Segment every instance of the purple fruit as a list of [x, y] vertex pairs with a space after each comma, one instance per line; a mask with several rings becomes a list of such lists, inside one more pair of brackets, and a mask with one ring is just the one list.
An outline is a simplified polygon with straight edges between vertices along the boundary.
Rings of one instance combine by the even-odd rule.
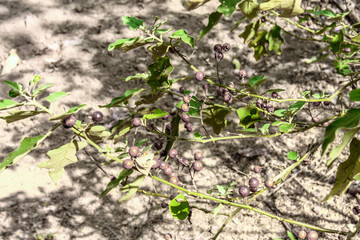
[[158, 158], [154, 157], [153, 160], [153, 164], [151, 168], [154, 169], [158, 168], [160, 165], [160, 160]]
[[130, 156], [135, 157], [137, 157], [140, 152], [139, 148], [136, 146], [132, 146], [131, 148], [130, 146], [129, 152]]
[[262, 171], [261, 167], [256, 165], [255, 167], [254, 165], [254, 172], [256, 173], [260, 173]]
[[226, 52], [230, 50], [231, 49], [231, 45], [228, 43], [226, 43], [222, 45], [222, 50]]
[[171, 176], [169, 182], [175, 185], [179, 185], [180, 182], [177, 176]]
[[160, 161], [159, 167], [161, 167], [159, 168], [163, 170], [169, 167], [168, 163], [164, 161]]
[[127, 159], [125, 160], [124, 160], [122, 165], [125, 169], [129, 169], [133, 168], [134, 164], [134, 163], [131, 159]]
[[273, 181], [269, 180], [266, 180], [265, 182], [265, 186], [268, 188], [272, 188], [274, 185]]
[[203, 80], [205, 76], [204, 72], [200, 71], [197, 71], [195, 74], [195, 76], [196, 80], [201, 81]]
[[318, 238], [318, 233], [315, 231], [310, 231], [307, 236], [307, 240], [317, 240]]
[[355, 208], [354, 206], [352, 210], [353, 214], [358, 215], [360, 212], [360, 207], [359, 206], [355, 206]]
[[132, 125], [135, 127], [137, 127], [141, 125], [141, 119], [139, 118], [134, 118], [132, 121]]
[[204, 165], [202, 161], [195, 161], [192, 166], [195, 171], [199, 171], [203, 169]]
[[162, 120], [166, 120], [169, 119], [170, 115], [168, 114], [164, 116], [163, 115]]
[[188, 123], [190, 120], [190, 116], [188, 114], [184, 113], [182, 113], [181, 118], [183, 122]]
[[271, 97], [277, 99], [278, 97], [278, 93], [276, 92], [272, 92], [271, 96], [273, 96]]
[[215, 44], [214, 47], [214, 51], [217, 52], [221, 52], [222, 51], [222, 47], [221, 44]]
[[189, 105], [185, 103], [181, 105], [181, 110], [184, 112], [188, 112], [189, 110]]
[[168, 153], [169, 157], [172, 158], [177, 158], [175, 157], [179, 154], [178, 153], [177, 149], [170, 149]]
[[254, 178], [250, 178], [249, 183], [250, 188], [257, 188], [259, 185], [259, 180], [257, 178], [253, 177]]
[[192, 98], [188, 95], [184, 95], [183, 97], [183, 101], [186, 103], [190, 103], [191, 99]]
[[202, 160], [203, 159], [203, 155], [202, 152], [198, 151], [194, 153], [194, 159], [197, 160]]
[[303, 230], [298, 233], [298, 238], [303, 239], [305, 239], [307, 235], [307, 233]]
[[171, 175], [173, 172], [173, 167], [169, 166], [167, 168], [163, 169], [164, 174], [167, 175]]
[[103, 120], [103, 113], [99, 111], [94, 111], [96, 112], [93, 112], [92, 116], [92, 120], [95, 122], [99, 122]]
[[189, 121], [187, 124], [186, 122], [184, 126], [185, 128], [188, 132], [192, 132], [193, 128], [193, 126]]
[[250, 194], [250, 190], [248, 186], [244, 185], [243, 185], [239, 187], [239, 193], [242, 197], [246, 197]]
[[241, 78], [246, 78], [247, 76], [247, 71], [245, 70], [241, 70], [238, 72], [238, 76]]
[[215, 58], [217, 61], [221, 61], [222, 60], [224, 56], [222, 52], [216, 52], [215, 54]]
[[153, 147], [154, 149], [158, 151], [162, 149], [163, 145], [162, 141], [155, 141]]
[[75, 116], [73, 115], [71, 115], [66, 117], [62, 120], [62, 124], [64, 128], [69, 128], [73, 127], [76, 123], [76, 119], [77, 120]]

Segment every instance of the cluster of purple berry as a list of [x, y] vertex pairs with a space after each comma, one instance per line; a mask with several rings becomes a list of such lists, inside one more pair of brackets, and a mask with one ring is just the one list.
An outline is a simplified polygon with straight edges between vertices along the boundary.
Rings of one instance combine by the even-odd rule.
[[[242, 197], [246, 197], [250, 195], [250, 192], [257, 192], [260, 184], [259, 178], [253, 177], [249, 179], [249, 186], [245, 185], [241, 185], [239, 188], [239, 193]], [[273, 181], [269, 180], [266, 180], [264, 183], [265, 187], [270, 188], [276, 188], [276, 185], [274, 185]], [[254, 168], [254, 172], [257, 173], [261, 173], [262, 170], [260, 166], [255, 166]]]
[[[62, 119], [62, 126], [65, 128], [69, 128], [73, 127], [76, 123], [77, 119], [74, 115], [69, 115], [71, 116], [66, 116], [66, 117]], [[94, 111], [92, 115], [92, 120], [95, 122], [99, 122], [103, 120], [103, 113], [99, 111]]]

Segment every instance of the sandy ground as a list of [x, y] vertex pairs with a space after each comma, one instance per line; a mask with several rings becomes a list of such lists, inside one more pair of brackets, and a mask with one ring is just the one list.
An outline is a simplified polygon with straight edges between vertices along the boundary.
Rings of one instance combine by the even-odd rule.
[[[16, 49], [22, 61], [11, 73], [0, 76], [1, 80], [17, 81], [24, 84], [35, 74], [40, 74], [44, 83], [53, 83], [54, 87], [48, 91], [72, 91], [71, 96], [63, 99], [55, 108], [60, 113], [74, 106], [85, 103], [89, 106], [77, 117], [85, 120], [89, 114], [115, 97], [121, 96], [126, 90], [142, 83], [136, 82], [123, 83], [120, 78], [140, 72], [145, 72], [152, 61], [151, 57], [142, 47], [124, 54], [120, 51], [107, 52], [107, 46], [118, 39], [136, 36], [136, 31], [130, 31], [121, 21], [122, 16], [135, 16], [143, 19], [145, 24], [151, 24], [155, 15], [169, 21], [166, 26], [185, 29], [194, 37], [207, 22], [207, 15], [216, 9], [216, 2], [210, 3], [192, 12], [186, 12], [178, 0], [95, 1], [75, 0], [31, 0], [13, 1], [0, 1], [0, 62], [4, 63], [11, 49]], [[126, 204], [118, 204], [121, 193], [118, 189], [99, 201], [99, 197], [109, 180], [94, 164], [84, 152], [79, 153], [79, 162], [66, 167], [66, 173], [57, 185], [53, 184], [46, 170], [37, 167], [38, 163], [47, 160], [46, 149], [57, 148], [71, 139], [71, 135], [59, 129], [43, 146], [25, 157], [15, 165], [0, 174], [0, 239], [35, 239], [36, 234], [53, 234], [55, 239], [163, 239], [164, 234], [171, 233], [175, 239], [208, 239], [216, 233], [227, 217], [219, 215], [215, 219], [197, 209], [193, 210], [192, 223], [173, 219], [167, 208], [163, 209], [160, 205], [163, 200], [138, 194]], [[318, 52], [323, 45], [314, 44], [308, 45], [286, 36], [281, 56], [273, 55], [256, 62], [251, 51], [238, 36], [244, 29], [245, 23], [232, 33], [228, 34], [233, 22], [242, 16], [236, 12], [231, 19], [224, 18], [200, 43], [192, 61], [198, 68], [214, 74], [214, 68], [205, 60], [212, 57], [212, 46], [218, 42], [229, 42], [233, 49], [225, 56], [220, 69], [227, 83], [233, 81], [232, 60], [237, 57], [250, 76], [264, 74], [270, 79], [262, 88], [283, 88], [287, 90], [283, 97], [298, 96], [304, 90], [334, 92], [341, 78], [334, 73], [331, 59], [309, 65], [304, 61]], [[280, 173], [278, 169], [290, 165], [291, 161], [286, 159], [286, 153], [292, 149], [304, 155], [308, 144], [321, 140], [324, 130], [320, 128], [306, 132], [269, 139], [257, 139], [237, 140], [204, 145], [184, 143], [177, 146], [184, 156], [190, 158], [196, 148], [205, 152], [205, 170], [196, 175], [195, 180], [200, 191], [204, 192], [218, 184], [228, 184], [234, 181], [239, 185], [247, 182], [248, 177], [239, 172], [265, 179]], [[301, 166], [294, 177], [279, 190], [261, 198], [253, 205], [280, 216], [324, 227], [347, 231], [359, 219], [351, 214], [351, 209], [359, 199], [347, 195], [336, 197], [327, 203], [320, 203], [334, 184], [335, 168], [328, 170], [317, 152], [311, 160], [311, 164]], [[225, 228], [219, 239], [269, 239], [277, 237], [287, 239], [286, 230], [297, 232], [302, 229], [294, 225], [284, 224], [250, 211], [241, 211]], [[51, 123], [44, 123], [45, 117], [40, 116], [14, 124], [7, 124], [1, 120], [0, 136], [2, 149], [0, 159], [15, 149], [24, 136], [36, 136], [51, 128]], [[179, 59], [171, 56], [172, 63], [177, 67], [173, 76], [185, 76], [189, 70]], [[192, 183], [186, 171], [179, 171], [181, 181], [191, 187]], [[201, 201], [197, 205], [212, 210], [217, 204]], [[118, 112], [105, 112], [105, 122], [109, 123]], [[332, 234], [320, 234], [320, 239], [344, 239]], [[157, 185], [158, 192], [170, 194], [176, 191]], [[252, 172], [253, 165], [261, 165], [264, 170], [260, 175]], [[0, 88], [0, 98], [6, 98], [8, 90], [3, 84]], [[108, 167], [107, 171], [116, 176], [121, 168]], [[146, 178], [144, 189], [152, 190], [152, 181]], [[102, 160], [99, 154], [89, 151], [98, 161]], [[231, 212], [232, 208], [224, 207], [223, 212]], [[172, 101], [167, 101], [167, 107], [173, 107]], [[309, 116], [304, 115], [302, 120], [309, 121]], [[237, 116], [229, 116], [235, 123]], [[174, 90], [178, 89], [180, 85], [175, 83]], [[191, 205], [196, 200], [189, 198]], [[228, 128], [224, 134], [232, 130]]]

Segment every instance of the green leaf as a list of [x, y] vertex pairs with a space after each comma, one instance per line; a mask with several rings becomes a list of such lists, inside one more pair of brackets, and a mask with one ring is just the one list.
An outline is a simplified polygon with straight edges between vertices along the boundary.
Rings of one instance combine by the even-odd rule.
[[155, 62], [159, 57], [165, 56], [164, 55], [169, 51], [167, 50], [171, 47], [169, 45], [165, 45], [162, 41], [162, 43], [158, 43], [155, 45], [150, 46], [146, 49], [151, 53], [152, 53], [152, 57]]
[[245, 128], [246, 129], [252, 125], [256, 122], [261, 120], [259, 116], [258, 111], [255, 107], [251, 106], [247, 106], [245, 107], [244, 107], [237, 109], [237, 113], [240, 121], [239, 124], [239, 126], [241, 126]]
[[259, 85], [267, 80], [264, 75], [258, 75], [260, 76], [255, 76], [251, 78], [248, 80], [250, 84], [253, 88], [255, 86], [259, 86]]
[[277, 122], [273, 122], [272, 125], [273, 126], [278, 126], [286, 123], [287, 122], [279, 121], [275, 121]]
[[134, 89], [130, 89], [125, 92], [124, 95], [113, 99], [111, 101], [108, 105], [103, 105], [99, 107], [103, 107], [109, 108], [113, 107], [118, 107], [122, 105], [122, 103], [126, 102], [126, 101], [135, 96], [139, 94], [144, 91], [146, 90], [142, 88], [136, 89], [136, 88]]
[[321, 29], [317, 31], [316, 32], [315, 34], [319, 35], [325, 33], [327, 31], [329, 31], [336, 27], [336, 23], [334, 22], [330, 25], [326, 26]]
[[135, 17], [128, 17], [124, 16], [123, 18], [122, 16], [123, 23], [128, 26], [131, 30], [138, 29], [139, 27], [143, 25], [143, 20], [139, 19]]
[[268, 132], [268, 130], [270, 126], [270, 124], [266, 123], [268, 124], [264, 124], [261, 128], [258, 129], [260, 130], [262, 134], [267, 134]]
[[211, 30], [220, 20], [222, 16], [222, 13], [220, 13], [216, 11], [216, 12], [211, 13], [209, 16], [208, 22], [207, 26], [203, 28], [200, 32], [198, 37], [196, 41], [197, 42]]
[[4, 83], [8, 85], [11, 89], [15, 90], [16, 94], [17, 93], [22, 91], [22, 85], [18, 84], [18, 83], [6, 80], [3, 80]]
[[136, 146], [140, 147], [142, 145], [147, 142], [147, 140], [149, 139], [146, 138], [142, 139], [136, 142], [135, 145]]
[[333, 39], [331, 43], [330, 44], [331, 50], [332, 48], [333, 53], [338, 53], [340, 50], [340, 46], [344, 39], [343, 33], [342, 29]]
[[186, 198], [183, 194], [180, 194], [170, 201], [169, 208], [171, 213], [174, 218], [181, 220], [183, 220], [187, 218], [190, 212], [190, 207], [188, 202]]
[[325, 10], [317, 11], [311, 10], [307, 10], [307, 12], [311, 13], [318, 17], [319, 16], [321, 15], [330, 17], [334, 18], [332, 17], [336, 17], [336, 14], [331, 10]]
[[78, 160], [75, 154], [79, 150], [87, 146], [87, 142], [79, 142], [75, 140], [72, 140], [72, 141], [64, 145], [57, 149], [52, 150], [47, 152], [47, 154], [50, 158], [48, 161], [42, 162], [37, 166], [41, 168], [45, 168], [49, 169], [49, 175], [54, 183], [55, 183], [61, 178], [65, 171], [64, 167], [70, 164], [75, 163], [78, 161]]
[[353, 180], [359, 176], [360, 172], [360, 142], [357, 138], [353, 138], [353, 139], [350, 144], [350, 155], [347, 160], [339, 165], [336, 176], [336, 181], [333, 187], [330, 192], [325, 198], [323, 201], [326, 201], [330, 199], [335, 195], [339, 196], [345, 192], [350, 185]]
[[239, 35], [239, 37], [244, 38], [244, 43], [248, 43], [255, 35], [259, 29], [263, 24], [260, 19], [258, 21], [250, 23], [246, 26], [244, 31]]
[[292, 232], [288, 231], [287, 230], [287, 234], [290, 239], [291, 240], [296, 240], [296, 239]]
[[300, 101], [299, 101], [295, 103], [290, 105], [288, 109], [288, 111], [292, 113], [292, 116], [294, 116], [305, 106], [306, 102]]
[[11, 123], [16, 121], [25, 119], [42, 113], [45, 113], [45, 111], [13, 111], [8, 113], [10, 114], [5, 116], [0, 116], [0, 118], [5, 120], [7, 123]]
[[30, 86], [32, 82], [34, 88], [35, 88], [37, 84], [41, 79], [42, 78], [38, 75], [35, 75], [28, 83], [29, 87]]
[[232, 112], [229, 110], [224, 108], [218, 107], [210, 107], [212, 108], [202, 110], [203, 113], [206, 117], [203, 122], [208, 125], [212, 127], [215, 134], [220, 134], [222, 130], [226, 125], [226, 119], [225, 121], [226, 116], [230, 114]]
[[203, 139], [207, 137], [202, 135], [198, 132], [194, 132], [194, 135], [195, 139]]
[[47, 97], [44, 99], [51, 103], [53, 103], [62, 98], [66, 96], [72, 94], [68, 92], [60, 92], [62, 91], [58, 92], [52, 93]]
[[50, 121], [55, 120], [63, 119], [64, 118], [68, 116], [72, 115], [76, 113], [86, 106], [86, 104], [81, 104], [81, 105], [71, 108], [69, 111], [60, 115], [59, 115], [49, 118]]
[[224, 186], [220, 185], [216, 185], [217, 189], [221, 194], [221, 195], [225, 195], [226, 193], [226, 188], [225, 190]]
[[16, 108], [14, 107], [25, 105], [22, 103], [20, 103], [12, 101], [8, 99], [4, 99], [0, 101], [0, 111], [3, 110], [11, 109], [12, 108]]
[[221, 202], [212, 212], [213, 212], [213, 214], [212, 218], [216, 218], [215, 217], [220, 211], [223, 205]]
[[275, 25], [266, 35], [265, 38], [268, 42], [268, 49], [269, 51], [273, 51], [274, 50], [279, 56], [281, 53], [281, 48], [280, 48], [284, 41], [280, 33], [281, 33], [281, 29], [279, 26]]
[[259, 5], [257, 4], [257, 0], [244, 0], [246, 1], [242, 1], [238, 6], [239, 7], [241, 11], [248, 20], [251, 20], [257, 16], [257, 12], [259, 8]]
[[91, 127], [86, 129], [86, 133], [89, 138], [96, 143], [100, 142], [105, 138], [109, 137], [112, 134], [108, 131], [105, 130], [107, 129], [103, 126], [93, 126]]
[[334, 161], [341, 153], [344, 149], [349, 143], [360, 129], [360, 128], [354, 128], [344, 133], [341, 144], [340, 144], [332, 150], [331, 151], [329, 155], [329, 159], [327, 162], [327, 166], [330, 167]]
[[349, 93], [350, 97], [350, 101], [360, 101], [360, 89], [355, 89], [353, 90]]
[[137, 74], [133, 76], [129, 76], [125, 78], [122, 78], [120, 79], [126, 82], [133, 80], [141, 79], [142, 80], [147, 81], [149, 76], [149, 74], [147, 73], [137, 73]]
[[335, 62], [334, 66], [336, 69], [338, 74], [340, 74], [344, 76], [348, 75], [348, 74], [352, 73], [348, 64], [352, 62], [352, 60], [346, 59], [347, 60], [336, 59]]
[[356, 42], [360, 42], [360, 32], [358, 35], [350, 39], [353, 41]]
[[48, 88], [52, 87], [54, 85], [50, 84], [42, 84], [44, 85], [40, 85], [37, 89], [33, 90], [32, 96], [36, 96], [40, 94], [40, 93]]
[[240, 2], [242, 0], [219, 0], [221, 4], [217, 9], [218, 12], [223, 14], [227, 17], [230, 17], [235, 10], [236, 8], [236, 4]]
[[146, 176], [148, 175], [154, 163], [153, 158], [154, 160], [154, 154], [150, 154], [146, 152], [147, 150], [145, 149], [143, 150], [144, 154], [136, 159], [136, 167], [140, 173], [144, 174]]
[[285, 113], [288, 111], [285, 109], [279, 109], [274, 111], [274, 115], [279, 116], [277, 117], [282, 117], [286, 115]]
[[171, 65], [170, 60], [168, 56], [164, 56], [166, 57], [162, 57], [158, 58], [156, 62], [150, 65], [149, 66], [148, 68], [151, 75], [147, 83], [152, 89], [154, 93], [155, 92], [157, 91], [164, 85], [170, 86], [169, 85], [168, 80], [169, 74], [173, 71], [174, 67]]
[[335, 139], [340, 130], [350, 129], [357, 128], [359, 124], [360, 114], [360, 109], [349, 109], [345, 115], [339, 118], [334, 121], [326, 128], [324, 136], [324, 140], [322, 146], [322, 157], [326, 153], [331, 144]]
[[297, 160], [298, 154], [296, 151], [289, 151], [287, 154], [287, 158], [290, 160]]
[[155, 42], [154, 41], [154, 39], [150, 37], [145, 38], [141, 36], [139, 36], [135, 38], [125, 39], [120, 39], [116, 41], [118, 42], [109, 45], [108, 47], [108, 51], [111, 51], [115, 49], [121, 49], [121, 47], [124, 51], [125, 52], [147, 44]]
[[130, 183], [120, 189], [124, 192], [126, 192], [128, 193], [119, 200], [119, 201], [123, 203], [127, 202], [129, 200], [136, 194], [137, 190], [144, 179], [145, 177], [145, 175], [141, 175], [137, 177], [134, 182]]
[[0, 164], [0, 172], [1, 172], [7, 167], [13, 164], [18, 161], [26, 155], [31, 151], [39, 146], [39, 145], [52, 131], [48, 133], [48, 134], [35, 137], [25, 137], [21, 142], [19, 148], [14, 151], [8, 154], [8, 157], [3, 160]]
[[296, 124], [294, 123], [284, 123], [286, 124], [282, 124], [279, 128], [280, 132], [286, 133], [293, 129], [294, 128]]
[[150, 112], [150, 113], [143, 116], [144, 121], [146, 119], [155, 119], [162, 118], [162, 117], [167, 115], [169, 113], [167, 112], [166, 112], [160, 109], [156, 109]]
[[156, 102], [160, 99], [168, 94], [168, 92], [158, 91], [159, 92], [152, 93], [148, 95], [143, 95], [141, 96], [141, 100], [135, 102], [135, 105], [138, 106], [142, 104], [152, 104]]
[[114, 138], [115, 143], [119, 142], [126, 134], [130, 132], [131, 128], [132, 127], [128, 126], [126, 127], [122, 128], [124, 129], [119, 130], [118, 134], [115, 135]]
[[106, 195], [113, 189], [117, 187], [120, 183], [121, 181], [127, 177], [132, 174], [133, 170], [131, 169], [125, 169], [121, 171], [118, 177], [114, 180], [109, 182], [105, 189], [101, 194], [99, 198], [103, 198]]
[[180, 29], [182, 30], [179, 30], [175, 32], [168, 37], [171, 39], [179, 39], [185, 43], [191, 46], [192, 47], [194, 47], [194, 40], [191, 36], [190, 37], [184, 29]]
[[289, 17], [293, 17], [297, 15], [301, 14], [305, 11], [301, 8], [301, 0], [271, 0], [260, 4], [260, 9], [263, 11], [267, 11], [277, 9], [282, 11], [282, 14], [278, 15], [281, 17], [285, 17], [285, 18]]

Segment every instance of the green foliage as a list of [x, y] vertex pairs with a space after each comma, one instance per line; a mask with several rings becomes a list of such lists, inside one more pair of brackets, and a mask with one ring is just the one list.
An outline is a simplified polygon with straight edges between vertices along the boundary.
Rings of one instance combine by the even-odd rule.
[[103, 192], [100, 194], [99, 198], [103, 198], [106, 195], [113, 189], [117, 187], [120, 183], [122, 181], [127, 177], [133, 173], [133, 170], [131, 169], [123, 169], [120, 173], [118, 177], [114, 180], [110, 181]]
[[8, 157], [3, 160], [0, 164], [0, 171], [1, 173], [4, 169], [18, 161], [34, 149], [38, 147], [39, 145], [49, 134], [45, 135], [41, 135], [36, 137], [25, 137], [21, 142], [19, 148], [9, 154]]
[[17, 107], [23, 105], [22, 103], [15, 102], [11, 100], [5, 99], [4, 99], [0, 101], [0, 111], [9, 109]]
[[217, 9], [218, 12], [223, 14], [227, 17], [230, 17], [235, 10], [236, 9], [236, 5], [242, 0], [219, 0], [219, 1], [221, 4]]
[[168, 80], [169, 74], [173, 71], [174, 67], [171, 65], [170, 60], [168, 56], [164, 56], [166, 57], [162, 57], [158, 58], [156, 62], [150, 65], [149, 64], [148, 70], [149, 68], [150, 75], [149, 79], [147, 83], [151, 88], [153, 92], [159, 91], [158, 90], [162, 87], [169, 86], [171, 85], [169, 81]]
[[139, 29], [143, 24], [143, 20], [135, 18], [136, 17], [122, 17], [123, 22], [126, 26], [127, 24], [131, 30], [135, 29]]
[[57, 93], [52, 93], [47, 97], [44, 99], [46, 100], [51, 103], [51, 104], [64, 97], [71, 94], [72, 93], [60, 92], [55, 92]]
[[194, 39], [190, 36], [189, 36], [185, 30], [181, 29], [182, 30], [179, 30], [175, 32], [168, 37], [171, 39], [179, 39], [185, 43], [191, 46], [192, 47], [194, 47]]
[[139, 175], [133, 182], [128, 184], [121, 188], [122, 193], [123, 192], [126, 192], [126, 195], [120, 198], [122, 199], [118, 200], [123, 203], [124, 203], [130, 200], [136, 193], [141, 184], [145, 177], [145, 175]]
[[10, 114], [5, 116], [0, 116], [0, 118], [5, 120], [7, 123], [11, 123], [28, 118], [42, 113], [45, 113], [45, 111], [13, 111], [8, 113]]
[[205, 27], [201, 30], [199, 35], [196, 41], [197, 42], [209, 32], [220, 20], [222, 16], [222, 13], [215, 11], [217, 12], [214, 12], [209, 15], [208, 22], [207, 26]]
[[108, 108], [117, 107], [121, 106], [122, 104], [127, 102], [128, 100], [134, 96], [139, 94], [145, 90], [146, 89], [141, 88], [139, 89], [130, 89], [125, 92], [124, 95], [121, 96], [113, 99], [111, 101], [109, 104], [100, 106], [100, 107], [104, 107]]
[[347, 160], [339, 165], [336, 176], [336, 181], [333, 187], [328, 195], [327, 195], [323, 201], [326, 201], [330, 199], [335, 195], [339, 196], [345, 192], [350, 185], [353, 180], [360, 180], [360, 142], [357, 138], [353, 138], [350, 144], [350, 155]]
[[206, 118], [202, 121], [206, 124], [212, 127], [213, 130], [215, 134], [220, 134], [222, 130], [226, 125], [227, 121], [224, 119], [232, 112], [229, 110], [224, 108], [218, 107], [212, 107], [205, 109], [202, 111], [204, 116], [206, 116]]
[[257, 0], [244, 0], [237, 6], [239, 7], [241, 11], [248, 20], [251, 20], [257, 16], [257, 11], [258, 13], [259, 6], [257, 2]]
[[237, 109], [237, 113], [240, 121], [239, 124], [239, 126], [241, 126], [245, 128], [246, 129], [253, 125], [254, 123], [259, 121], [261, 120], [259, 116], [258, 111], [255, 107], [251, 106], [247, 106], [242, 108]]
[[78, 160], [76, 156], [76, 152], [83, 148], [87, 146], [87, 142], [79, 142], [75, 140], [72, 140], [72, 141], [60, 147], [60, 148], [49, 151], [48, 151], [47, 155], [51, 158], [48, 160], [37, 165], [41, 168], [45, 168], [49, 169], [49, 175], [54, 183], [56, 183], [61, 178], [65, 171], [64, 168], [66, 166], [73, 163], [76, 163]]
[[186, 198], [183, 194], [180, 194], [170, 201], [169, 208], [171, 213], [174, 218], [181, 220], [183, 220], [187, 218], [190, 212], [190, 207], [188, 202]]
[[297, 15], [301, 14], [305, 11], [301, 8], [301, 0], [270, 0], [268, 1], [260, 4], [260, 9], [263, 11], [267, 11], [275, 9], [281, 10], [283, 12], [278, 16], [287, 18], [289, 17], [293, 17]]
[[71, 115], [75, 114], [81, 110], [82, 108], [86, 107], [86, 104], [81, 104], [81, 105], [74, 107], [69, 110], [68, 111], [68, 112], [49, 118], [50, 121], [55, 120], [63, 119], [64, 118]]
[[287, 158], [291, 160], [297, 160], [298, 154], [296, 151], [289, 151], [287, 154]]

